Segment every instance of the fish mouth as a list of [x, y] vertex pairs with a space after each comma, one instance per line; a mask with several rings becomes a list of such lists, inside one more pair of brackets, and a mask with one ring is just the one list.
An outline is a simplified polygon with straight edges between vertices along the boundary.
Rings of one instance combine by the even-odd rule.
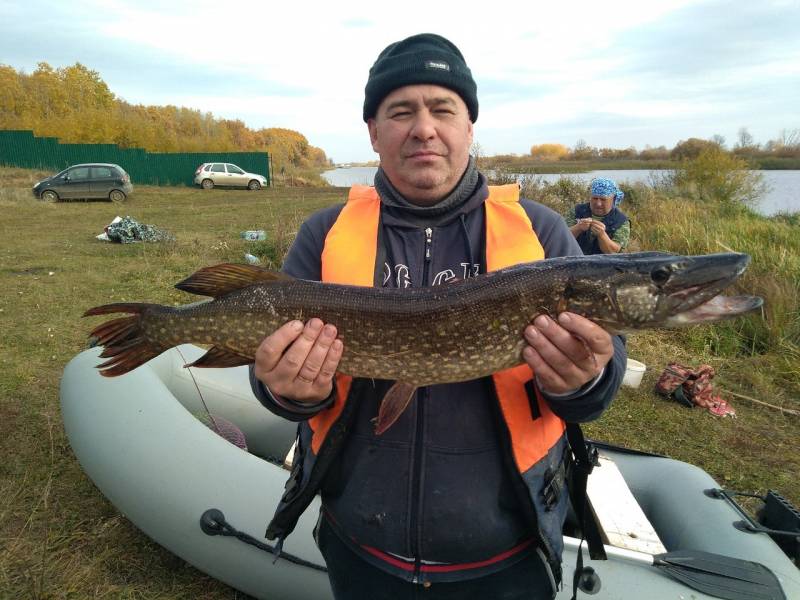
[[709, 300], [692, 308], [671, 316], [667, 320], [667, 326], [677, 326], [705, 322], [710, 322], [730, 318], [744, 314], [759, 308], [763, 305], [763, 299], [755, 296], [732, 296], [716, 295]]
[[667, 319], [668, 325], [677, 325], [716, 321], [737, 316], [759, 308], [764, 303], [761, 298], [753, 296], [724, 296], [719, 293], [732, 283], [744, 272], [750, 261], [750, 257], [745, 254], [728, 253], [691, 257], [691, 262], [681, 268], [675, 268], [675, 277], [664, 286], [670, 300], [671, 314]]
[[721, 278], [709, 281], [701, 284], [691, 285], [679, 289], [668, 294], [669, 298], [673, 301], [675, 310], [679, 312], [686, 311], [703, 303], [709, 299], [717, 296], [719, 292], [736, 279], [738, 274], [734, 276]]

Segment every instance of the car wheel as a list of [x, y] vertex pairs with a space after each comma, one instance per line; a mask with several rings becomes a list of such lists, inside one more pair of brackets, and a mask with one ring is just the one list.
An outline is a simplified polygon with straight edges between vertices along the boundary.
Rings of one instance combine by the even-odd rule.
[[41, 200], [48, 202], [58, 202], [59, 198], [58, 194], [52, 190], [45, 190], [41, 195]]
[[126, 197], [125, 193], [119, 190], [112, 190], [109, 194], [109, 199], [113, 202], [120, 203], [125, 201]]
[[248, 184], [248, 186], [247, 186], [249, 190], [259, 190], [261, 187], [260, 183], [256, 180], [251, 180]]
[[201, 184], [201, 187], [206, 190], [209, 190], [214, 188], [214, 182], [210, 179], [204, 179]]

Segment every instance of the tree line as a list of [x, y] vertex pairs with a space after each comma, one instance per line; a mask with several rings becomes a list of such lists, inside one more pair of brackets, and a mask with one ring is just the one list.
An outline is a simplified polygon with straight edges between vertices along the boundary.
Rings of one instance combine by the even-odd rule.
[[133, 104], [115, 96], [97, 72], [79, 63], [56, 69], [42, 61], [30, 75], [0, 63], [0, 129], [32, 130], [36, 136], [56, 137], [67, 143], [114, 143], [123, 148], [142, 148], [151, 152], [196, 152], [265, 151], [270, 153], [276, 169], [306, 168], [327, 166], [330, 162], [323, 150], [311, 145], [303, 134], [293, 130], [280, 128], [249, 129], [241, 120], [216, 118], [212, 113], [183, 107]]
[[[727, 151], [726, 140], [722, 135], [715, 135], [710, 139], [690, 138], [679, 142], [671, 149], [664, 146], [653, 147], [647, 146], [639, 152], [635, 147], [621, 148], [600, 148], [591, 146], [581, 139], [571, 148], [561, 144], [549, 143], [533, 145], [530, 150], [530, 158], [543, 161], [596, 160], [646, 160], [679, 161], [696, 158], [707, 150], [717, 149]], [[800, 129], [782, 130], [776, 138], [762, 145], [756, 142], [745, 126], [738, 130], [737, 140], [729, 151], [736, 156], [743, 159], [800, 159]]]

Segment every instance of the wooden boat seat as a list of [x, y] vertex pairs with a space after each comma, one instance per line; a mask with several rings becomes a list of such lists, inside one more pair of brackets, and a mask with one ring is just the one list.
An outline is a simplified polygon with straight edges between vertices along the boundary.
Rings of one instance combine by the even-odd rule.
[[604, 543], [617, 547], [652, 554], [667, 552], [657, 533], [633, 495], [617, 465], [612, 460], [601, 453], [599, 457], [600, 465], [593, 470], [587, 481], [587, 492], [593, 509], [598, 519]]

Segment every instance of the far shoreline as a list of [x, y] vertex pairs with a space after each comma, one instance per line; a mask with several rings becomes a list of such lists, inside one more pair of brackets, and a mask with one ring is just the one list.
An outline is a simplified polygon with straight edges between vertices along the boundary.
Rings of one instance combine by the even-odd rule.
[[[533, 160], [527, 157], [478, 157], [479, 167], [486, 169], [506, 169], [521, 174], [543, 175], [548, 174], [574, 174], [605, 170], [664, 170], [675, 169], [680, 165], [680, 161], [660, 160], [571, 160], [549, 161]], [[795, 158], [765, 157], [748, 160], [750, 169], [767, 171], [774, 170], [800, 170], [800, 159]], [[337, 163], [322, 171], [326, 171], [340, 168], [379, 167], [378, 161]]]

